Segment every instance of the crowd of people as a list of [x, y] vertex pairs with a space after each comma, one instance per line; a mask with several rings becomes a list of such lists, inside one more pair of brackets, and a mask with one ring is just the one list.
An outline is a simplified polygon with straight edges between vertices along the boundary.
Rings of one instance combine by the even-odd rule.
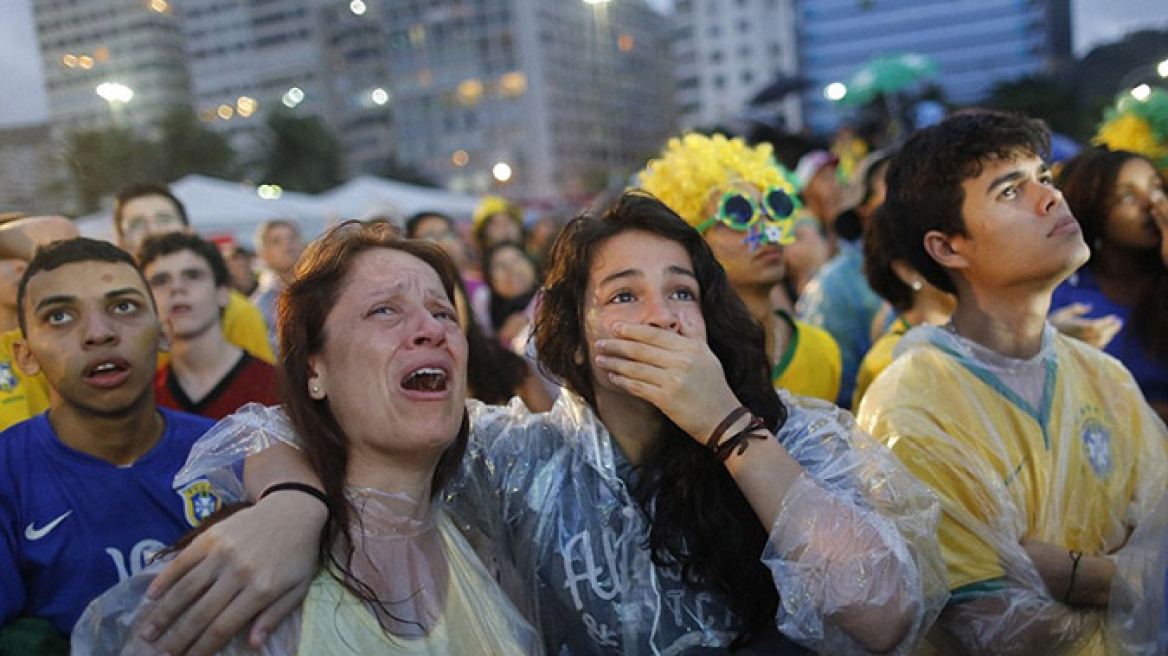
[[1051, 167], [1046, 127], [1026, 117], [977, 110], [958, 114], [846, 167], [828, 150], [810, 149], [784, 169], [770, 144], [690, 133], [670, 140], [625, 189], [570, 218], [526, 221], [521, 206], [487, 196], [468, 226], [440, 213], [342, 223], [307, 242], [294, 221], [265, 222], [255, 236], [256, 253], [203, 240], [165, 184], [136, 184], [116, 195], [115, 244], [84, 238], [61, 217], [0, 216], [0, 448], [0, 654], [522, 654], [631, 656], [645, 654], [1163, 654], [1168, 648], [1168, 208], [1164, 171], [1144, 155], [1098, 146]]

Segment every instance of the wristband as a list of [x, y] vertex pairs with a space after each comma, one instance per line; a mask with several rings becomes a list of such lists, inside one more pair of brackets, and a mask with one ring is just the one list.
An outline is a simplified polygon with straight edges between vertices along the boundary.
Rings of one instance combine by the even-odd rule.
[[1072, 561], [1072, 566], [1067, 589], [1063, 600], [1064, 604], [1070, 604], [1070, 600], [1072, 591], [1080, 561], [1083, 555], [1083, 551], [1070, 550], [1069, 555]]
[[718, 453], [719, 443], [724, 433], [737, 421], [742, 417], [750, 413], [749, 409], [744, 406], [739, 406], [730, 412], [724, 420], [718, 424], [705, 444], [712, 451]]
[[276, 483], [266, 488], [259, 496], [259, 501], [275, 492], [287, 490], [300, 492], [308, 495], [318, 500], [326, 506], [326, 512], [330, 512], [330, 505], [329, 500], [326, 494], [320, 490], [310, 485], [297, 482], [283, 482]]

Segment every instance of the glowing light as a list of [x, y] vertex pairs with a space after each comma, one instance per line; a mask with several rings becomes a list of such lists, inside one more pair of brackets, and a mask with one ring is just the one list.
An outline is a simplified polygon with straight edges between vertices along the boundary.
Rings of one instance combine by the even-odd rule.
[[355, 15], [360, 16], [365, 14], [367, 10], [367, 4], [362, 0], [352, 0], [349, 4], [349, 10]]
[[492, 168], [492, 175], [499, 183], [505, 183], [511, 180], [513, 172], [511, 166], [505, 162], [497, 162]]
[[282, 103], [289, 108], [293, 108], [299, 105], [305, 98], [305, 94], [303, 90], [298, 87], [292, 87], [282, 95]]
[[240, 96], [236, 102], [236, 111], [240, 117], [250, 117], [258, 108], [258, 102], [253, 98], [245, 96]]
[[500, 86], [504, 94], [508, 96], [520, 96], [526, 91], [527, 85], [526, 77], [524, 73], [519, 71], [513, 71], [500, 76]]
[[617, 41], [618, 49], [622, 52], [633, 52], [635, 45], [634, 35], [625, 33], [618, 36]]
[[169, 9], [169, 4], [164, 0], [151, 0], [149, 4], [150, 9], [158, 13], [166, 13]]
[[87, 55], [81, 55], [78, 59], [78, 65], [83, 69], [91, 69], [94, 64], [93, 58]]
[[216, 112], [218, 117], [224, 120], [230, 120], [234, 114], [234, 110], [231, 105], [223, 104], [218, 107]]
[[71, 68], [75, 68], [78, 64], [78, 57], [72, 54], [67, 54], [62, 57], [62, 64], [67, 67]]
[[846, 85], [840, 82], [833, 82], [825, 86], [824, 91], [824, 96], [829, 100], [834, 101], [838, 101], [844, 98], [847, 93], [847, 89]]
[[457, 150], [452, 154], [451, 159], [452, 164], [456, 167], [461, 167], [466, 166], [469, 162], [469, 154], [464, 150]]
[[373, 103], [380, 106], [384, 105], [390, 100], [390, 94], [383, 88], [378, 87], [372, 90], [370, 94], [370, 97]]
[[464, 81], [458, 85], [456, 93], [460, 102], [466, 105], [473, 105], [478, 103], [481, 98], [483, 91], [483, 83], [475, 77]]
[[1138, 101], [1143, 102], [1147, 100], [1151, 96], [1152, 90], [1150, 86], [1146, 84], [1142, 84], [1130, 90], [1130, 95]]
[[134, 92], [128, 87], [122, 84], [114, 82], [105, 82], [97, 86], [95, 90], [98, 96], [111, 103], [117, 102], [124, 103], [128, 102], [133, 98]]
[[264, 184], [258, 186], [256, 190], [257, 195], [262, 199], [267, 200], [276, 200], [282, 196], [282, 186], [275, 184]]
[[1156, 70], [1159, 76], [1163, 78], [1168, 78], [1168, 58], [1158, 63]]

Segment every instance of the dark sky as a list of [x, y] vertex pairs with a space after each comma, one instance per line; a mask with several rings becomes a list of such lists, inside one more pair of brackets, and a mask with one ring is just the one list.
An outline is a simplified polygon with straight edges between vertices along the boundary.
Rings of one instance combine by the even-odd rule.
[[[31, 15], [31, 0], [0, 0], [0, 70], [0, 78], [6, 87], [0, 95], [0, 126], [33, 122], [44, 118], [47, 114], [40, 67]], [[1168, 0], [1072, 0], [1074, 12], [1075, 47], [1078, 54], [1086, 53], [1093, 45], [1119, 39], [1123, 34], [1136, 29], [1168, 26]], [[649, 0], [657, 6], [671, 6], [671, 0]]]

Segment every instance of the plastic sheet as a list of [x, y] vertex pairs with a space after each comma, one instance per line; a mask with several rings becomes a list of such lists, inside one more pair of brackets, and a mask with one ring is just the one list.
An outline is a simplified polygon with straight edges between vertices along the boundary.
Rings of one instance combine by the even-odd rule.
[[[861, 426], [890, 445], [910, 469], [940, 496], [944, 511], [939, 532], [953, 598], [938, 625], [937, 646], [952, 638], [971, 654], [1101, 654], [1145, 653], [1125, 648], [1106, 649], [1107, 637], [1122, 626], [1136, 624], [1155, 635], [1165, 620], [1144, 604], [1163, 603], [1162, 582], [1158, 593], [1141, 578], [1149, 572], [1163, 581], [1163, 546], [1168, 543], [1163, 511], [1155, 521], [1148, 521], [1168, 484], [1168, 432], [1144, 401], [1130, 375], [1114, 359], [1047, 327], [1039, 355], [1027, 360], [1012, 360], [991, 354], [942, 327], [923, 326], [910, 331], [899, 344], [897, 358], [868, 390], [859, 412]], [[1117, 564], [1110, 609], [1067, 606], [1053, 596], [1021, 541], [1036, 539], [1090, 556], [1111, 556]]]
[[[680, 653], [695, 647], [725, 647], [736, 633], [737, 622], [713, 595], [682, 585], [676, 571], [654, 565], [645, 546], [649, 519], [627, 490], [630, 467], [590, 409], [576, 397], [565, 392], [548, 415], [530, 415], [518, 403], [502, 408], [472, 404], [472, 440], [462, 474], [447, 493], [457, 516], [489, 538], [528, 578], [549, 653], [646, 655]], [[817, 651], [841, 655], [866, 653], [834, 620], [834, 614], [865, 606], [883, 609], [882, 617], [909, 616], [910, 636], [894, 653], [905, 653], [935, 617], [947, 596], [939, 551], [934, 536], [938, 504], [881, 445], [856, 430], [848, 414], [827, 403], [784, 395], [791, 416], [777, 436], [808, 473], [791, 487], [763, 558], [772, 571], [782, 600], [777, 626], [785, 636]], [[786, 653], [778, 636], [773, 644], [755, 647], [761, 653]]]
[[[350, 488], [347, 494], [356, 514], [351, 533], [353, 555], [336, 554], [360, 583], [380, 601], [370, 606], [341, 585], [346, 573], [329, 568], [317, 575], [301, 608], [279, 626], [259, 653], [274, 656], [297, 654], [408, 654], [412, 655], [479, 654], [502, 656], [543, 653], [538, 634], [511, 602], [450, 519], [442, 503], [426, 511], [411, 497], [367, 488]], [[156, 565], [117, 586], [91, 604], [73, 631], [73, 654], [133, 656], [155, 652], [136, 637], [148, 607], [143, 594], [160, 567]], [[251, 404], [239, 414], [220, 422], [193, 453], [190, 464], [230, 490], [242, 491], [241, 482], [233, 475], [241, 458], [274, 443], [274, 433], [291, 434], [289, 424], [281, 411]], [[254, 654], [241, 634], [221, 653], [228, 656]], [[196, 476], [188, 466], [179, 476]]]

